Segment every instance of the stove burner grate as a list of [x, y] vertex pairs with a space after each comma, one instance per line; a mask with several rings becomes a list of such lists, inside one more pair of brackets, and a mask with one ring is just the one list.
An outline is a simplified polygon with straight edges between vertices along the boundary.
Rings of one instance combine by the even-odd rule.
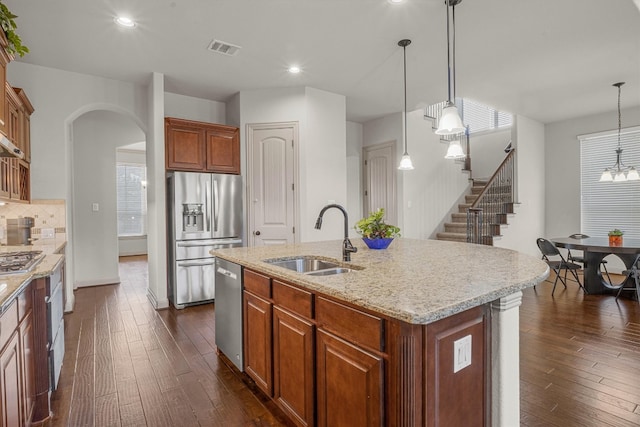
[[0, 274], [5, 273], [23, 273], [27, 272], [37, 264], [44, 256], [41, 251], [21, 251], [15, 252], [0, 253]]

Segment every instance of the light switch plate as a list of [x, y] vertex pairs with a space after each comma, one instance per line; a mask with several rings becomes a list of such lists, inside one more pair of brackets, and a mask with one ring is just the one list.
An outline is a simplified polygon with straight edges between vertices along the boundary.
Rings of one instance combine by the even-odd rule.
[[466, 367], [471, 365], [471, 360], [472, 338], [470, 334], [464, 337], [455, 341], [454, 342], [454, 373], [459, 371]]

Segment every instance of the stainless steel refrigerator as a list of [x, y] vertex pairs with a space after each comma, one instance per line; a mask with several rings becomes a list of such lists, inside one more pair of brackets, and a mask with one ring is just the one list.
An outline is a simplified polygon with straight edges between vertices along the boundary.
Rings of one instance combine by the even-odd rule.
[[215, 299], [215, 258], [209, 253], [212, 249], [243, 246], [242, 177], [238, 175], [185, 172], [169, 172], [167, 176], [168, 272], [169, 287], [168, 291], [169, 299], [176, 308], [181, 309], [187, 305], [207, 302]]

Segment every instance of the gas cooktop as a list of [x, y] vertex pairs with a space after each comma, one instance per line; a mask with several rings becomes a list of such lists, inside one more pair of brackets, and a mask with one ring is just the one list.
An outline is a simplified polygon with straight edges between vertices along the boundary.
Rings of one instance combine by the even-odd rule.
[[12, 252], [0, 253], [0, 274], [10, 274], [25, 273], [29, 271], [42, 260], [44, 256], [41, 251], [20, 251], [16, 252]]

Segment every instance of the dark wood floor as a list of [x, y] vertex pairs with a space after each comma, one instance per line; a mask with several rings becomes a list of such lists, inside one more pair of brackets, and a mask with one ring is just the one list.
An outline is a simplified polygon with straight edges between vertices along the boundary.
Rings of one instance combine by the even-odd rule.
[[[147, 279], [146, 259], [138, 257], [127, 257], [120, 264], [122, 284], [76, 290], [76, 311], [66, 315], [66, 353], [59, 388], [52, 396], [53, 426], [280, 426], [283, 421], [270, 404], [254, 394], [248, 386], [221, 362], [215, 351], [213, 305], [192, 307], [182, 310], [152, 310], [145, 293]], [[640, 426], [640, 307], [637, 302], [626, 299], [618, 302], [611, 296], [584, 296], [575, 285], [564, 291], [560, 285], [552, 299], [550, 283], [545, 282], [534, 289], [525, 290], [521, 312], [521, 423], [526, 426]]]

